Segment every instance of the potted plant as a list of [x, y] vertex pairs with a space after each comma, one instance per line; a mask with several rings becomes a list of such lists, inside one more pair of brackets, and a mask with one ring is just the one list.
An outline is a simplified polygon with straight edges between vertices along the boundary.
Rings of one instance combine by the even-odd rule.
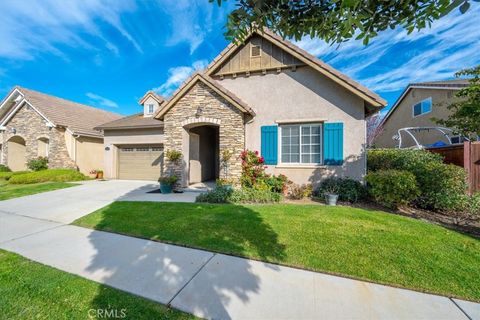
[[338, 194], [338, 190], [339, 192], [338, 186], [334, 185], [330, 185], [326, 187], [324, 191], [325, 201], [327, 205], [332, 206], [336, 206], [338, 199], [339, 195]]
[[97, 169], [96, 171], [97, 175], [97, 179], [103, 179], [103, 170], [101, 170]]
[[97, 170], [94, 169], [89, 172], [89, 177], [92, 179], [96, 179], [97, 177]]
[[160, 184], [160, 190], [162, 194], [165, 194], [172, 193], [173, 187], [175, 183], [176, 183], [178, 179], [176, 175], [171, 175], [167, 176], [164, 176], [159, 178], [158, 181]]

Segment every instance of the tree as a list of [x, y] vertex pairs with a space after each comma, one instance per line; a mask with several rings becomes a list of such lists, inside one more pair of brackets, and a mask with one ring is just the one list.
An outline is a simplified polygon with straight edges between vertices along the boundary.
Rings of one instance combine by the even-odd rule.
[[455, 133], [471, 138], [476, 138], [480, 133], [480, 65], [476, 66], [476, 67], [459, 71], [454, 75], [457, 77], [465, 76], [470, 77], [468, 86], [458, 91], [455, 95], [457, 99], [446, 107], [452, 112], [447, 119], [442, 119], [432, 118], [433, 121], [439, 124], [453, 129]]
[[[410, 33], [430, 26], [433, 21], [439, 19], [458, 7], [463, 14], [470, 8], [470, 0], [376, 0], [305, 0], [301, 1], [283, 0], [238, 0], [237, 8], [228, 15], [226, 37], [232, 40], [243, 41], [252, 30], [261, 30], [266, 27], [286, 38], [293, 38], [299, 41], [303, 36], [318, 37], [329, 43], [340, 43], [355, 37], [355, 39], [363, 39], [364, 44], [368, 44], [369, 40], [388, 28], [403, 27]], [[211, 2], [216, 1], [219, 6], [224, 0], [208, 0]]]
[[382, 122], [383, 118], [379, 113], [376, 114], [371, 116], [367, 119], [367, 148], [371, 148], [375, 147], [375, 140], [383, 133], [384, 129]]

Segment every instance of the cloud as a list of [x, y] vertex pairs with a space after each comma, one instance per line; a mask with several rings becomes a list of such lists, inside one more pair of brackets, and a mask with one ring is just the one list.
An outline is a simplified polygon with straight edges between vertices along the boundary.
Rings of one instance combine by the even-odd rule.
[[386, 92], [396, 91], [405, 87], [408, 83], [451, 78], [455, 72], [460, 69], [473, 66], [480, 63], [480, 54], [478, 54], [478, 41], [480, 34], [476, 17], [480, 16], [480, 5], [472, 5], [470, 10], [465, 14], [461, 15], [457, 9], [448, 15], [432, 23], [432, 27], [408, 35], [406, 31], [402, 29], [389, 30], [379, 33], [378, 37], [374, 38], [368, 46], [364, 46], [361, 42], [353, 40], [337, 45], [330, 46], [321, 40], [305, 38], [298, 42], [299, 46], [338, 68], [343, 72], [375, 91]]
[[117, 103], [111, 100], [96, 94], [89, 92], [85, 94], [88, 97], [92, 100], [92, 103], [102, 107], [114, 108], [118, 108], [119, 107]]
[[66, 58], [61, 49], [62, 45], [77, 48], [84, 48], [92, 50], [98, 50], [98, 44], [93, 39], [103, 44], [105, 48], [114, 54], [118, 54], [118, 48], [110, 41], [106, 37], [98, 26], [100, 21], [121, 35], [138, 51], [142, 51], [140, 46], [131, 34], [127, 32], [120, 19], [121, 13], [134, 11], [136, 7], [134, 2], [129, 0], [121, 1], [106, 1], [96, 0], [74, 1], [40, 0], [33, 0], [28, 2], [13, 0], [2, 0], [0, 4], [2, 15], [0, 22], [0, 57], [17, 60], [30, 60], [41, 53], [49, 53]]
[[231, 8], [230, 3], [222, 3], [222, 7], [218, 7], [215, 3], [209, 3], [204, 0], [158, 0], [162, 8], [169, 18], [169, 35], [166, 44], [169, 46], [174, 46], [181, 43], [187, 43], [190, 48], [190, 54], [194, 53], [197, 48], [202, 44], [209, 33], [215, 31], [220, 30], [223, 26], [225, 22], [225, 17]]
[[168, 77], [165, 83], [158, 87], [152, 90], [166, 97], [171, 95], [175, 89], [187, 79], [193, 72], [205, 69], [208, 64], [208, 60], [197, 60], [190, 66], [181, 66], [170, 68], [168, 71]]

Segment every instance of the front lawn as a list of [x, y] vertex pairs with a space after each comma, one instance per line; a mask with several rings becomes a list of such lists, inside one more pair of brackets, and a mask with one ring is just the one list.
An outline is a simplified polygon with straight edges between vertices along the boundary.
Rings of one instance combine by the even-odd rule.
[[424, 291], [480, 301], [480, 240], [422, 221], [377, 211], [343, 207], [330, 207], [315, 205], [292, 205], [286, 204], [264, 205], [225, 205], [176, 203], [132, 202], [116, 202], [74, 222], [76, 225], [194, 247], [303, 268], [337, 274]]
[[120, 291], [82, 278], [29, 260], [15, 254], [0, 250], [0, 310], [2, 319], [91, 319], [104, 317], [106, 311], [115, 314], [118, 318], [131, 319], [189, 319], [194, 317], [175, 310], [169, 309], [164, 306], [131, 294]]
[[42, 183], [23, 185], [18, 185], [4, 184], [0, 183], [0, 200], [4, 200], [19, 197], [30, 195], [59, 189], [68, 188], [79, 184], [68, 183], [62, 182], [52, 182], [50, 183]]

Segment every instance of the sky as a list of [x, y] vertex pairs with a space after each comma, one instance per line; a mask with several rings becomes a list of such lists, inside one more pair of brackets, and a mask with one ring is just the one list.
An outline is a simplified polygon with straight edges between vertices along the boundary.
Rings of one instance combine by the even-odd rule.
[[[51, 0], [1, 0], [0, 5], [0, 90], [0, 96], [6, 96], [13, 86], [18, 85], [125, 115], [142, 111], [138, 101], [146, 91], [153, 90], [167, 97], [195, 70], [201, 70], [229, 44], [223, 35], [227, 15], [234, 7], [235, 1], [228, 1], [220, 7], [206, 0], [79, 0], [75, 1]], [[296, 44], [382, 96], [391, 106], [408, 83], [424, 81], [451, 79], [456, 71], [480, 64], [480, 29], [478, 23], [480, 16], [480, 3], [472, 1], [470, 10], [463, 15], [457, 10], [432, 24], [431, 28], [409, 34], [401, 28], [382, 32], [365, 47], [360, 41], [351, 40], [340, 45], [329, 45], [318, 39], [304, 38]]]

